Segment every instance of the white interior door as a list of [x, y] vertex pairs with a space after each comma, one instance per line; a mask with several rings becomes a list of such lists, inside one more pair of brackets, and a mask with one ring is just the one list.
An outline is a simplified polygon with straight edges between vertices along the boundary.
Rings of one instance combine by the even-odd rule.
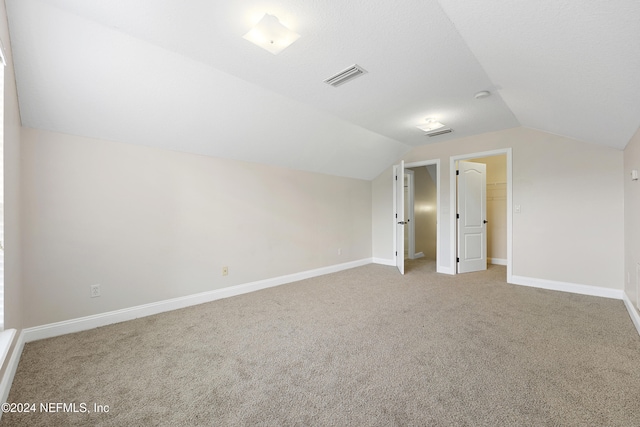
[[458, 223], [457, 231], [458, 237], [458, 273], [487, 270], [486, 201], [486, 164], [460, 161], [458, 167], [459, 172], [457, 177], [458, 187], [457, 195]]
[[400, 165], [394, 166], [395, 174], [395, 182], [394, 180], [396, 198], [395, 202], [396, 241], [396, 265], [401, 274], [404, 274], [404, 227], [406, 223], [404, 208], [404, 161], [401, 161]]

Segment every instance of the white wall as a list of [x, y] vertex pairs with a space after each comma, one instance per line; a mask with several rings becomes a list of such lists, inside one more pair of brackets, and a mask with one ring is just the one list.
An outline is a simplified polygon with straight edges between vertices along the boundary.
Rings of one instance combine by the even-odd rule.
[[[22, 311], [23, 301], [22, 295], [21, 258], [21, 217], [20, 162], [21, 152], [20, 137], [21, 127], [12, 57], [4, 1], [0, 5], [0, 36], [5, 49], [6, 58], [8, 63], [5, 69], [4, 88], [4, 123], [3, 127], [4, 159], [4, 183], [5, 265], [4, 285], [5, 311], [5, 328], [21, 329], [23, 324], [23, 315]], [[4, 375], [4, 370], [0, 373]]]
[[5, 68], [4, 87], [4, 125], [3, 129], [4, 145], [4, 181], [5, 237], [5, 327], [10, 328], [20, 328], [22, 321], [22, 314], [20, 308], [22, 304], [21, 279], [21, 241], [20, 186], [20, 165], [21, 149], [20, 140], [21, 126], [12, 56], [10, 47], [6, 13], [3, 1], [0, 12], [0, 36], [4, 46], [8, 64]]
[[[298, 171], [276, 167], [188, 154], [23, 128], [24, 267], [25, 327], [70, 319], [371, 257], [371, 182]], [[89, 286], [101, 283], [102, 297], [89, 299]], [[229, 266], [229, 276], [222, 277], [222, 266]]]
[[394, 212], [393, 188], [392, 183], [393, 173], [393, 168], [388, 168], [375, 178], [372, 184], [372, 253], [377, 262], [383, 261], [387, 261], [395, 265], [395, 261], [393, 243], [396, 221], [393, 216]]
[[637, 310], [640, 305], [640, 296], [638, 292], [640, 284], [640, 278], [638, 274], [640, 267], [640, 181], [632, 181], [630, 176], [633, 169], [640, 171], [640, 129], [631, 140], [624, 151], [624, 181], [625, 203], [625, 291], [627, 296]]
[[[439, 256], [439, 266], [453, 268], [449, 246], [451, 229], [449, 210], [449, 157], [512, 147], [513, 161], [513, 203], [521, 205], [522, 213], [513, 215], [513, 275], [616, 289], [623, 288], [623, 255], [624, 239], [623, 216], [623, 155], [621, 151], [566, 138], [527, 128], [515, 128], [442, 143], [434, 143], [417, 147], [404, 157], [405, 162], [441, 159], [442, 176], [441, 189], [441, 252]], [[392, 192], [391, 170], [387, 169], [373, 181], [373, 256], [382, 259], [393, 259], [393, 241], [391, 215]]]

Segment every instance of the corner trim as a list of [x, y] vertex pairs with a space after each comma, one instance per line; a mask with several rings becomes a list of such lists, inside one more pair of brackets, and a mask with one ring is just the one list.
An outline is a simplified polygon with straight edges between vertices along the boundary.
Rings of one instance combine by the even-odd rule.
[[623, 292], [623, 300], [627, 310], [636, 329], [640, 336], [640, 315], [633, 305], [633, 304], [629, 298], [626, 294], [626, 292]]
[[513, 284], [551, 290], [586, 295], [622, 300], [623, 298], [623, 291], [618, 289], [614, 289], [587, 285], [533, 278], [521, 276], [512, 275], [509, 283]]
[[[25, 343], [25, 334], [23, 330], [18, 337], [15, 346], [5, 370], [4, 374], [0, 383], [0, 403], [6, 403], [9, 395], [10, 390], [19, 362]], [[2, 416], [2, 412], [0, 410], [0, 417]]]
[[359, 260], [320, 268], [258, 281], [228, 287], [142, 305], [98, 314], [24, 329], [24, 339], [26, 343], [38, 340], [82, 331], [174, 310], [188, 307], [264, 289], [319, 276], [370, 264], [373, 259], [367, 258]]

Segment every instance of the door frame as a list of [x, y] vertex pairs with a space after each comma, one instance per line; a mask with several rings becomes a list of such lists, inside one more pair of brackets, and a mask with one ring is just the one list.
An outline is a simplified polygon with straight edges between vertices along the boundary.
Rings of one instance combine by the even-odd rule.
[[456, 207], [457, 193], [456, 168], [456, 162], [478, 158], [506, 155], [507, 169], [507, 273], [507, 282], [511, 283], [512, 279], [513, 253], [513, 239], [512, 228], [513, 220], [512, 216], [513, 212], [512, 187], [512, 149], [510, 148], [499, 149], [454, 156], [450, 156], [450, 184], [449, 193], [450, 209], [449, 213], [450, 229], [451, 230], [449, 243], [450, 247], [450, 258], [452, 266], [447, 272], [450, 274], [457, 274], [457, 265], [456, 261], [457, 253], [457, 232], [456, 215], [457, 211]]
[[[441, 231], [441, 189], [441, 172], [440, 159], [429, 160], [407, 163], [404, 164], [404, 168], [414, 168], [423, 166], [436, 165], [436, 175], [437, 179], [436, 186], [436, 220], [437, 224], [436, 231], [436, 271], [439, 273], [448, 273], [449, 268], [445, 266], [441, 266], [439, 262], [442, 248]], [[394, 217], [393, 227], [394, 233], [394, 254], [397, 249], [396, 228], [396, 222]], [[393, 189], [393, 199], [395, 204], [396, 196], [396, 188], [394, 184]], [[392, 179], [395, 175], [396, 165], [394, 165]]]

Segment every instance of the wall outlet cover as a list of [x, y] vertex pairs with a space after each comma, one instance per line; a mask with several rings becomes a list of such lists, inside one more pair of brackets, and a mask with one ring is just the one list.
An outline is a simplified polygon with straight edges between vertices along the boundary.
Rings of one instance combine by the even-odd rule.
[[101, 291], [100, 286], [99, 284], [95, 284], [90, 286], [90, 296], [91, 298], [100, 297], [101, 295]]

